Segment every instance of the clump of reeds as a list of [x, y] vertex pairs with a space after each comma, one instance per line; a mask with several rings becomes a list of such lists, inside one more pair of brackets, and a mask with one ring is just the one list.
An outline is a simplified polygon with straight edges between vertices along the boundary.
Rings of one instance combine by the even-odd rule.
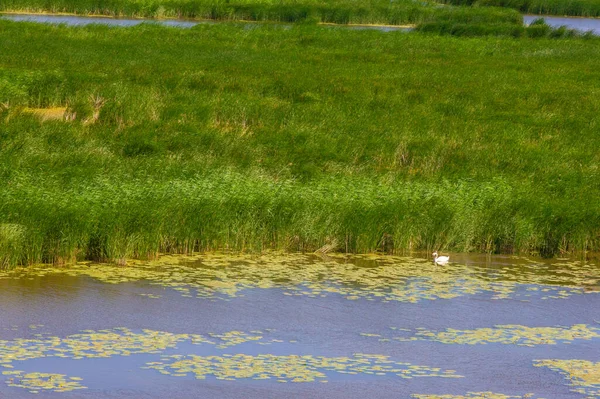
[[424, 33], [433, 33], [437, 35], [447, 35], [468, 37], [485, 36], [501, 36], [514, 37], [543, 38], [550, 38], [554, 39], [567, 38], [578, 36], [589, 37], [587, 33], [567, 28], [563, 26], [556, 28], [550, 26], [542, 19], [537, 19], [527, 26], [517, 25], [510, 23], [495, 22], [493, 23], [464, 23], [452, 21], [423, 23], [416, 27], [417, 30]]
[[441, 2], [447, 4], [465, 6], [487, 6], [511, 8], [519, 11], [523, 13], [543, 15], [573, 16], [590, 17], [596, 17], [600, 16], [600, 1], [596, 0], [578, 0], [574, 1], [554, 0], [442, 0]]

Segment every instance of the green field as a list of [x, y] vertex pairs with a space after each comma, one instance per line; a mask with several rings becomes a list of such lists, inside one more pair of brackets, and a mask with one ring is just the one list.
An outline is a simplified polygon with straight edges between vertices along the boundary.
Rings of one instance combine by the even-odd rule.
[[[600, 102], [599, 39], [458, 38], [417, 33], [362, 31], [303, 25], [290, 27], [223, 24], [180, 29], [144, 25], [126, 29], [97, 26], [75, 28], [0, 21], [0, 266], [38, 262], [66, 262], [84, 258], [113, 260], [151, 256], [161, 251], [285, 249], [311, 251], [329, 243], [337, 251], [373, 251], [444, 250], [539, 253], [548, 257], [564, 252], [600, 249], [600, 187], [598, 183]], [[66, 107], [70, 121], [43, 119], [58, 113], [40, 108]]]

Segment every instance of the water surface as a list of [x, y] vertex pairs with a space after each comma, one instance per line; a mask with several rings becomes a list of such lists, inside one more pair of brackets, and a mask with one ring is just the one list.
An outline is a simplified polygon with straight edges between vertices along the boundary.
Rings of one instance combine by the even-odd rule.
[[68, 268], [37, 266], [0, 274], [0, 398], [28, 398], [40, 393], [47, 397], [84, 398], [214, 398], [243, 397], [418, 398], [422, 399], [449, 398], [567, 398], [600, 397], [600, 269], [593, 264], [567, 260], [548, 262], [523, 258], [453, 255], [450, 265], [437, 266], [427, 259], [368, 255], [355, 257], [268, 254], [254, 257], [212, 254], [189, 257], [164, 257], [154, 262], [130, 262], [129, 266], [83, 263]]
[[600, 35], [600, 19], [596, 18], [568, 17], [542, 16], [536, 15], [524, 15], [523, 17], [525, 25], [528, 25], [536, 19], [543, 18], [546, 22], [549, 25], [556, 28], [563, 26], [583, 32], [591, 31], [594, 35]]
[[[263, 25], [277, 26], [286, 29], [292, 28], [291, 24], [271, 22], [223, 21], [205, 20], [184, 20], [168, 19], [164, 20], [154, 19], [145, 19], [117, 18], [94, 16], [56, 15], [30, 14], [4, 14], [0, 13], [0, 18], [16, 21], [45, 23], [56, 24], [63, 24], [71, 26], [81, 26], [97, 24], [102, 25], [124, 27], [129, 27], [144, 24], [156, 24], [184, 28], [190, 28], [200, 24], [235, 23], [242, 24], [247, 28], [251, 29]], [[385, 32], [396, 31], [409, 31], [413, 30], [404, 26], [399, 26], [357, 25], [350, 25], [324, 24], [323, 26], [330, 28], [339, 28], [357, 30], [377, 30]]]
[[189, 28], [202, 23], [211, 23], [207, 21], [169, 20], [136, 19], [103, 17], [97, 16], [91, 17], [68, 15], [52, 15], [30, 14], [0, 14], [0, 17], [13, 21], [34, 22], [56, 24], [63, 24], [71, 26], [82, 26], [95, 24], [112, 26], [127, 27], [135, 26], [144, 23], [151, 23], [169, 26], [174, 26], [184, 28]]

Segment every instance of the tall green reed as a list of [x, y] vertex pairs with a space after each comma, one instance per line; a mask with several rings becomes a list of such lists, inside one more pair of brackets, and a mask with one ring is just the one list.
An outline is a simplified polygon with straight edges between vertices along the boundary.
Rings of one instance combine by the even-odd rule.
[[[258, 251], [270, 248], [311, 251], [329, 243], [340, 251], [372, 251], [397, 252], [426, 249], [536, 253], [550, 256], [573, 251], [597, 250], [599, 217], [596, 155], [598, 123], [595, 66], [599, 50], [595, 39], [457, 38], [416, 34], [345, 31], [314, 26], [280, 27], [201, 26], [185, 31], [153, 26], [119, 29], [100, 27], [74, 28], [0, 22], [0, 82], [2, 101], [0, 119], [0, 263], [3, 267], [38, 262], [68, 262], [78, 259], [122, 260], [131, 257], [152, 257], [157, 253], [221, 249]], [[66, 107], [76, 116], [74, 121], [41, 121], [23, 107]]]

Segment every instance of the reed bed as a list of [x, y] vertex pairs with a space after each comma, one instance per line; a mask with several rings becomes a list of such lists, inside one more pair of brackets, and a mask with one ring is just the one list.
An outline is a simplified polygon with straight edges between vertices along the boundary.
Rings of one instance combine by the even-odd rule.
[[[325, 245], [341, 252], [400, 252], [429, 249], [541, 254], [545, 256], [600, 249], [600, 189], [598, 185], [598, 115], [600, 83], [597, 78], [598, 38], [535, 39], [499, 37], [461, 38], [414, 33], [341, 30], [307, 25], [288, 28], [274, 26], [202, 25], [186, 30], [147, 25], [124, 29], [93, 26], [78, 28], [0, 21], [0, 250], [0, 266], [39, 262], [68, 262], [78, 259], [120, 260], [130, 257], [152, 257], [158, 253], [224, 249], [256, 251], [271, 249], [313, 251]], [[64, 120], [42, 119], [31, 109], [66, 109]]]
[[528, 14], [568, 16], [593, 17], [600, 17], [600, 0], [572, 0], [568, 1], [562, 0], [442, 0], [441, 3], [458, 6], [485, 6], [511, 8]]
[[[452, 6], [452, 15], [460, 18], [469, 15], [468, 19], [481, 19], [481, 15], [488, 15], [488, 23], [507, 23], [506, 19], [518, 17], [517, 13], [512, 14], [509, 10], [530, 14], [590, 17], [600, 17], [600, 0], [423, 0], [370, 0], [366, 1], [346, 0], [165, 0], [5, 0], [0, 3], [0, 11], [13, 12], [54, 13], [70, 13], [82, 15], [99, 15], [115, 17], [152, 18], [160, 19], [171, 18], [226, 21], [233, 20], [287, 22], [316, 22], [342, 24], [381, 24], [394, 25], [431, 23], [447, 18], [448, 6]], [[499, 20], [491, 19], [494, 13]], [[492, 7], [490, 12], [485, 10]]]
[[451, 7], [459, 10], [449, 12], [448, 8], [432, 1], [400, 0], [371, 0], [367, 1], [345, 0], [211, 0], [24, 0], [5, 0], [0, 3], [0, 11], [15, 12], [52, 13], [70, 13], [82, 15], [99, 15], [117, 17], [151, 18], [162, 19], [169, 18], [229, 21], [235, 20], [295, 23], [370, 24], [398, 25], [413, 24], [438, 21], [438, 17], [446, 19], [450, 16], [457, 18], [457, 22], [477, 21], [491, 23], [507, 22], [522, 23], [519, 14], [511, 10], [470, 7]]

